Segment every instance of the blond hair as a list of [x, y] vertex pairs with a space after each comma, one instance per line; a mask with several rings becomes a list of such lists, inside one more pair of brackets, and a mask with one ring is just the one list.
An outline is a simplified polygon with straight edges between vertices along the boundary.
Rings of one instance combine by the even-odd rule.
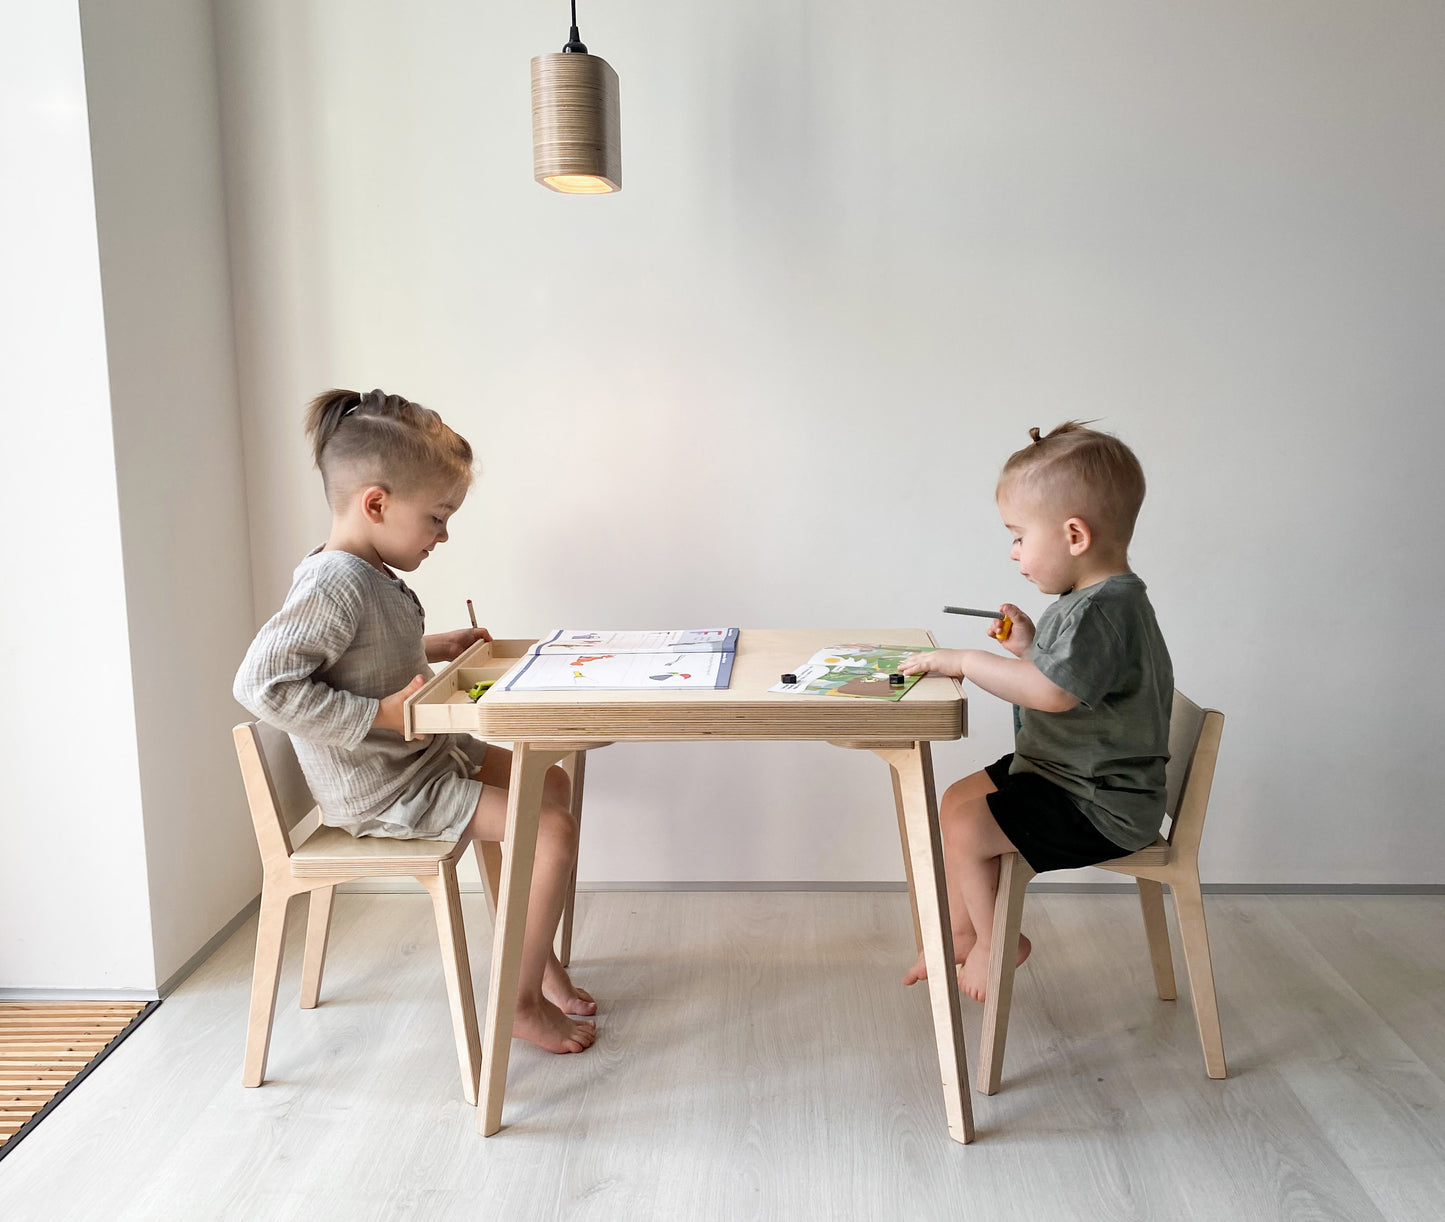
[[1067, 421], [1041, 437], [1039, 428], [1030, 429], [1031, 443], [1010, 456], [1000, 474], [996, 495], [1019, 494], [1035, 498], [1067, 517], [1077, 516], [1117, 543], [1128, 545], [1147, 489], [1142, 468], [1132, 450], [1117, 437], [1087, 427], [1087, 422]]
[[315, 464], [321, 472], [328, 502], [337, 509], [356, 489], [376, 483], [395, 495], [408, 496], [431, 487], [469, 485], [472, 478], [473, 450], [468, 442], [444, 423], [438, 413], [399, 396], [375, 389], [365, 394], [335, 388], [316, 397], [306, 408], [305, 429], [311, 440]]

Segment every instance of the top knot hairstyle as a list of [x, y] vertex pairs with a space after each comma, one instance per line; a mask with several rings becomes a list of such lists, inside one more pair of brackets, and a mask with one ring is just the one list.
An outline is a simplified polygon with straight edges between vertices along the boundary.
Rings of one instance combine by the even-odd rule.
[[1126, 444], [1114, 436], [1088, 427], [1088, 422], [1067, 421], [1043, 436], [1038, 428], [1028, 430], [1032, 442], [1009, 457], [1000, 474], [997, 492], [1035, 497], [1066, 517], [1078, 516], [1119, 543], [1128, 545], [1146, 490], [1145, 478], [1138, 459]]
[[335, 509], [357, 489], [374, 483], [399, 496], [409, 496], [431, 487], [469, 486], [472, 478], [473, 451], [469, 443], [444, 423], [438, 413], [399, 396], [376, 389], [364, 394], [350, 390], [334, 389], [317, 396], [306, 409], [306, 432], [312, 443], [314, 460], [322, 475], [328, 501]]

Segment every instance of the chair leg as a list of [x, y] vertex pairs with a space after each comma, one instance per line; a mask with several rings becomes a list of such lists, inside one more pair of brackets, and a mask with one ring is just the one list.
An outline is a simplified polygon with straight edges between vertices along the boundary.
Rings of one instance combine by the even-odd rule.
[[1158, 997], [1163, 1000], [1175, 1000], [1177, 996], [1169, 936], [1163, 900], [1163, 888], [1161, 883], [1150, 879], [1136, 878], [1146, 934]]
[[302, 977], [300, 1006], [305, 1009], [315, 1008], [318, 1004], [335, 892], [334, 886], [318, 887], [310, 892]]
[[475, 851], [484, 886], [490, 918], [495, 922], [497, 897], [499, 893], [502, 862], [502, 847], [498, 842], [483, 840], [474, 841]]
[[[577, 864], [574, 860], [554, 947], [558, 960], [564, 968], [570, 966], [575, 907]], [[577, 825], [580, 856], [580, 836], [586, 757], [585, 751], [578, 751], [571, 754], [563, 764], [571, 783], [570, 811]]]
[[993, 923], [989, 968], [976, 1087], [981, 1094], [992, 1095], [999, 1089], [1016, 968], [1023, 902], [1028, 882], [1034, 873], [1020, 853], [1002, 855], [999, 864], [999, 880]]
[[432, 899], [465, 1099], [475, 1107], [481, 1059], [478, 1019], [454, 861], [443, 861], [438, 874], [419, 877]]
[[1208, 1077], [1216, 1079], [1226, 1078], [1227, 1073], [1202, 896], [1198, 878], [1197, 873], [1171, 882], [1197, 1025]]
[[263, 883], [259, 917], [242, 1085], [257, 1088], [264, 1080], [282, 960], [288, 905], [291, 895], [274, 887], [269, 883]]

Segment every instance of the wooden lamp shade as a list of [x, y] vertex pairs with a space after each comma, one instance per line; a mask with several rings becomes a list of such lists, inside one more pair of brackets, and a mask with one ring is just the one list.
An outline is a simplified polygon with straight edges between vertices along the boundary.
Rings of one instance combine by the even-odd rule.
[[532, 113], [534, 148], [534, 177], [540, 184], [560, 193], [600, 194], [621, 191], [620, 116], [618, 77], [606, 60], [583, 51], [538, 55], [531, 60]]

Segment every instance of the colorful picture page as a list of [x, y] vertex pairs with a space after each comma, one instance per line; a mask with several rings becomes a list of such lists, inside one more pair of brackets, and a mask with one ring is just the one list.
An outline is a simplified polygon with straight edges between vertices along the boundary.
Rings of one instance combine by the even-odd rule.
[[736, 627], [679, 630], [607, 631], [558, 629], [549, 634], [531, 648], [530, 653], [553, 654], [581, 651], [592, 654], [731, 652], [735, 651], [739, 631]]
[[889, 675], [897, 672], [902, 660], [911, 654], [929, 651], [929, 647], [901, 646], [853, 643], [819, 651], [793, 672], [798, 682], [790, 684], [779, 683], [768, 690], [777, 693], [843, 696], [894, 701], [901, 699], [923, 676], [918, 674], [905, 676], [902, 685], [890, 685]]
[[669, 631], [599, 632], [560, 630], [539, 642], [498, 684], [506, 691], [635, 691], [673, 688], [696, 689], [726, 689], [730, 684], [738, 629], [702, 629]]

